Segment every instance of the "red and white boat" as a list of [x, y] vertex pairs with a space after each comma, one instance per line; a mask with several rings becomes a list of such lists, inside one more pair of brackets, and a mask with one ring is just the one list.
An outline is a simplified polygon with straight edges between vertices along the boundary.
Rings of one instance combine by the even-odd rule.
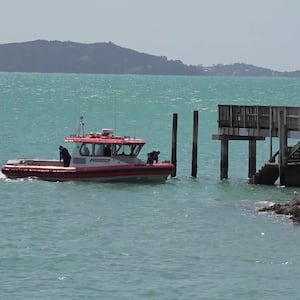
[[65, 138], [65, 142], [71, 142], [75, 144], [71, 157], [69, 166], [65, 167], [62, 161], [58, 160], [40, 159], [18, 159], [8, 160], [6, 164], [2, 166], [2, 173], [9, 178], [36, 178], [45, 180], [60, 181], [72, 180], [103, 181], [165, 181], [172, 173], [175, 167], [169, 161], [159, 162], [156, 156], [159, 152], [154, 151], [148, 154], [148, 162], [138, 159], [138, 155], [146, 142], [142, 139], [126, 136], [115, 136], [112, 129], [103, 129], [101, 133], [96, 133], [84, 134], [84, 126], [83, 119], [81, 116], [78, 133]]

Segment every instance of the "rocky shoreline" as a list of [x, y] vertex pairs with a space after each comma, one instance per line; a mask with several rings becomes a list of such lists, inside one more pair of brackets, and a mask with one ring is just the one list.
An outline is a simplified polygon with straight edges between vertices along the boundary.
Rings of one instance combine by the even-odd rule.
[[276, 214], [289, 216], [288, 217], [294, 222], [300, 224], [300, 197], [299, 195], [295, 195], [292, 200], [286, 203], [282, 204], [276, 204], [259, 209], [259, 212], [272, 212]]

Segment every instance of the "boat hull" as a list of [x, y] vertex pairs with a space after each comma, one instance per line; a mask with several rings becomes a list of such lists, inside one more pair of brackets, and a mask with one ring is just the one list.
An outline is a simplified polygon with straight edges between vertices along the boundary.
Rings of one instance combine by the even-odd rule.
[[24, 165], [11, 165], [7, 164], [2, 167], [2, 172], [6, 177], [14, 179], [19, 178], [36, 178], [51, 181], [67, 181], [71, 180], [88, 181], [165, 181], [173, 171], [173, 165], [169, 163], [157, 163], [159, 164], [147, 165], [126, 165], [103, 167], [72, 167], [50, 166]]

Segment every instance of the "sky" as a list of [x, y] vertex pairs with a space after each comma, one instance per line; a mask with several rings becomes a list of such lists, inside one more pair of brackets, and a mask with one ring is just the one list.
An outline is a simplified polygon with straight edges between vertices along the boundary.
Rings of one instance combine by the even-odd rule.
[[81, 43], [112, 42], [122, 47], [129, 48], [137, 51], [159, 56], [165, 56], [169, 59], [181, 60], [184, 64], [209, 66], [217, 64], [245, 63], [280, 71], [291, 71], [300, 70], [300, 0], [294, 0], [147, 0], [0, 0], [0, 44], [29, 41], [40, 39], [47, 40], [72, 41]]

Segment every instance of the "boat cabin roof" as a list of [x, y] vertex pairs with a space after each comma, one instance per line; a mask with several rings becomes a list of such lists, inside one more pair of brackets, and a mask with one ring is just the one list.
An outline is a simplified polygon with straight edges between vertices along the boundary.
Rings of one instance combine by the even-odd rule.
[[126, 136], [114, 136], [111, 131], [106, 131], [102, 130], [102, 133], [91, 133], [87, 135], [81, 136], [76, 135], [67, 137], [65, 138], [65, 142], [85, 143], [100, 144], [108, 144], [127, 145], [144, 145], [146, 142], [142, 139], [138, 139], [134, 137]]

